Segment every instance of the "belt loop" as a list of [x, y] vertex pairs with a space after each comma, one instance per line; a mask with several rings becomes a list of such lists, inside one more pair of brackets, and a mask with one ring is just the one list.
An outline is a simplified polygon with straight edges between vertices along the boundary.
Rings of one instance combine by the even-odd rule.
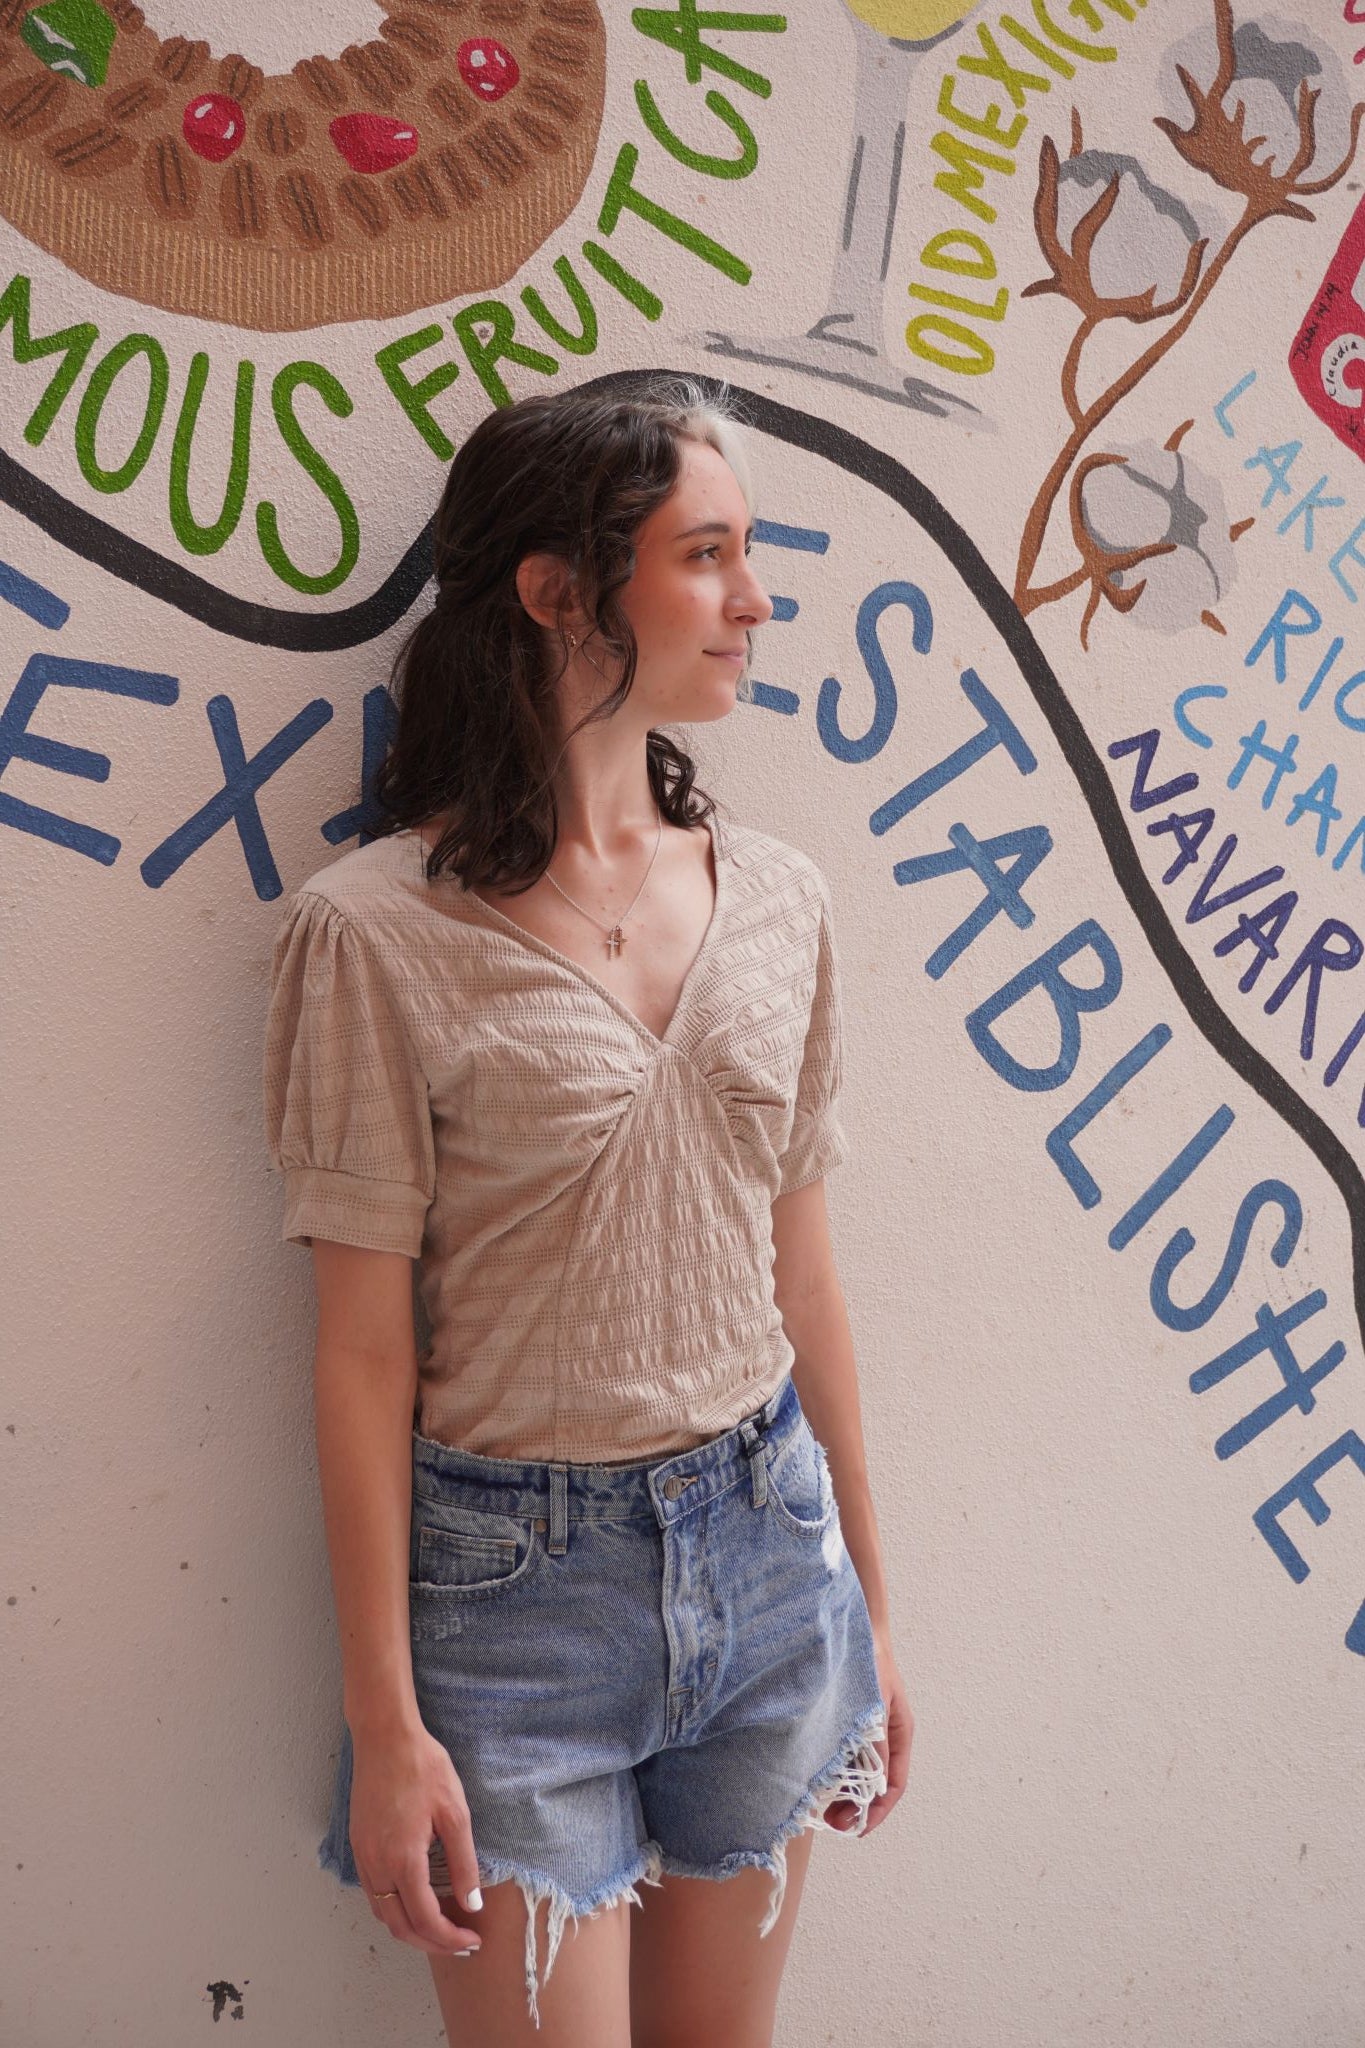
[[564, 1555], [567, 1549], [567, 1534], [568, 1524], [567, 1509], [568, 1467], [563, 1464], [553, 1464], [549, 1466], [550, 1480], [550, 1508], [548, 1552], [552, 1555]]
[[745, 1418], [738, 1426], [750, 1467], [753, 1505], [756, 1509], [765, 1507], [767, 1499], [767, 1471], [763, 1436], [750, 1418]]

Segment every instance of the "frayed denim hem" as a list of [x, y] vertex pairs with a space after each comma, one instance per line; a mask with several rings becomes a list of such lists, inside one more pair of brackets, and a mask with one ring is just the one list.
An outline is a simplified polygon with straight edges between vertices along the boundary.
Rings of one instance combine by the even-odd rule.
[[[635, 1867], [588, 1893], [573, 1897], [547, 1873], [503, 1859], [477, 1859], [481, 1883], [491, 1886], [508, 1881], [516, 1883], [524, 1901], [527, 1919], [525, 1973], [529, 2015], [538, 2031], [540, 2025], [538, 1990], [550, 1977], [566, 1921], [592, 1916], [622, 1903], [643, 1906], [636, 1886], [641, 1883], [658, 1885], [662, 1874], [662, 1858], [656, 1844], [645, 1842]], [[543, 1976], [538, 1976], [537, 1939], [537, 1911], [541, 1899], [549, 1902], [546, 1957]], [[442, 1850], [434, 1844], [430, 1853], [433, 1883], [438, 1891], [452, 1891]]]
[[[888, 1784], [876, 1743], [886, 1736], [885, 1712], [881, 1704], [855, 1727], [825, 1768], [818, 1773], [766, 1851], [735, 1851], [713, 1866], [691, 1865], [668, 1855], [653, 1840], [643, 1843], [635, 1867], [576, 1899], [546, 1872], [502, 1859], [477, 1859], [481, 1884], [517, 1883], [527, 1915], [525, 1979], [529, 2014], [537, 2030], [540, 2026], [538, 1990], [549, 1979], [567, 1920], [591, 1917], [622, 1902], [642, 1906], [637, 1884], [658, 1885], [664, 1875], [724, 1880], [751, 1866], [768, 1870], [773, 1878], [773, 1892], [759, 1931], [761, 1938], [771, 1932], [781, 1912], [786, 1890], [786, 1844], [805, 1828], [855, 1836], [864, 1833], [869, 1805]], [[318, 1847], [318, 1865], [345, 1885], [359, 1888], [348, 1848], [339, 1856], [331, 1847], [330, 1833]], [[438, 1893], [453, 1893], [442, 1844], [433, 1841], [429, 1854], [432, 1882]], [[831, 1805], [846, 1801], [858, 1808], [854, 1825], [846, 1830], [832, 1828], [823, 1816]], [[542, 1977], [538, 1972], [537, 1913], [541, 1899], [549, 1901], [546, 1960]]]
[[[886, 1737], [885, 1708], [880, 1706], [856, 1726], [829, 1764], [818, 1774], [778, 1833], [770, 1851], [735, 1851], [713, 1866], [691, 1865], [665, 1854], [662, 1863], [663, 1874], [725, 1881], [747, 1867], [768, 1869], [774, 1880], [772, 1896], [758, 1933], [764, 1938], [771, 1932], [781, 1913], [786, 1887], [786, 1844], [801, 1831], [822, 1829], [836, 1835], [860, 1836], [865, 1830], [870, 1803], [887, 1788], [885, 1769], [874, 1743]], [[830, 1806], [846, 1800], [857, 1807], [857, 1818], [849, 1829], [836, 1829], [823, 1817]]]
[[[646, 1842], [633, 1869], [585, 1894], [574, 1897], [545, 1872], [503, 1859], [476, 1858], [481, 1886], [515, 1881], [523, 1897], [527, 1918], [525, 1974], [529, 2015], [538, 2031], [540, 2024], [538, 1991], [550, 1976], [567, 1920], [596, 1916], [601, 1911], [621, 1903], [644, 1904], [635, 1888], [640, 1883], [659, 1885], [662, 1858], [655, 1844]], [[318, 1846], [318, 1865], [345, 1885], [358, 1889], [360, 1877], [347, 1875], [347, 1864], [330, 1849], [330, 1835]], [[443, 1846], [436, 1840], [429, 1849], [429, 1870], [434, 1889], [440, 1894], [454, 1895]], [[541, 1899], [549, 1902], [546, 1958], [543, 1975], [538, 1975], [537, 1912]]]

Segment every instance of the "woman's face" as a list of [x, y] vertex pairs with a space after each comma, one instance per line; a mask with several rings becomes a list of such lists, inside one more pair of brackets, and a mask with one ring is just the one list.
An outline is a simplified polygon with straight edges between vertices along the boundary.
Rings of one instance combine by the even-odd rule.
[[638, 643], [638, 662], [630, 699], [652, 725], [720, 719], [732, 710], [749, 657], [746, 635], [771, 617], [773, 606], [749, 565], [750, 517], [738, 482], [722, 455], [708, 444], [687, 440], [681, 443], [681, 469], [674, 491], [643, 523], [636, 536], [636, 569], [618, 598]]

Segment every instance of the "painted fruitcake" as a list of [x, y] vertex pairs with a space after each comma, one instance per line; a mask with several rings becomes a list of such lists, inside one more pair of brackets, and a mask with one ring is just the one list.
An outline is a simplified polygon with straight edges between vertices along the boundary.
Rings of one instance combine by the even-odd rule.
[[377, 35], [332, 57], [305, 56], [285, 75], [270, 75], [240, 55], [213, 56], [206, 41], [155, 34], [131, 0], [0, 0], [0, 211], [26, 236], [102, 287], [176, 311], [266, 331], [384, 317], [495, 286], [514, 273], [574, 207], [596, 149], [604, 91], [604, 28], [594, 0], [406, 0], [377, 7]]

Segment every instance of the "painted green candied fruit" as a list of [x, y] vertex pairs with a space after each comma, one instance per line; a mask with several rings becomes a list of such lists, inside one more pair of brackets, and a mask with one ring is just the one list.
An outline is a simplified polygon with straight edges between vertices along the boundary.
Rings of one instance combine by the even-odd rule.
[[116, 32], [114, 20], [96, 0], [48, 0], [48, 4], [34, 8], [24, 17], [21, 34], [25, 43], [49, 69], [92, 87], [103, 84]]

